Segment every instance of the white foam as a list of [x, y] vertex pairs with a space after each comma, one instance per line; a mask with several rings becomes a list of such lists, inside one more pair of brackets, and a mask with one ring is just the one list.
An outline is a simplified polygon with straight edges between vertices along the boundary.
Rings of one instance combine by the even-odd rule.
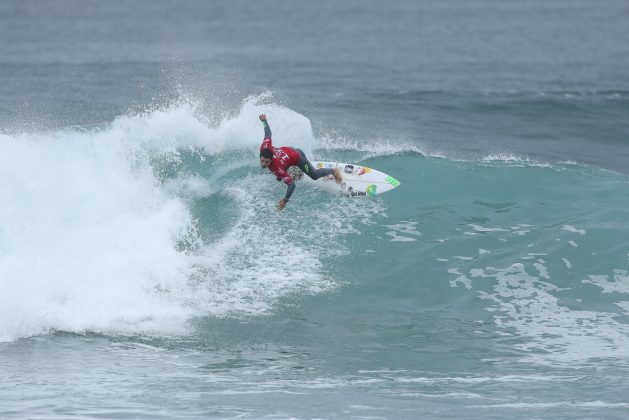
[[488, 228], [473, 224], [470, 224], [474, 231], [481, 232], [491, 232], [508, 231], [507, 229], [497, 228]]
[[564, 225], [561, 229], [565, 231], [576, 233], [581, 234], [579, 235], [584, 235], [586, 234], [586, 230], [582, 229], [578, 229], [570, 225]]
[[408, 237], [401, 235], [394, 231], [385, 232], [386, 235], [391, 236], [391, 242], [410, 242], [417, 241], [417, 239], [416, 238]]
[[597, 400], [596, 401], [584, 402], [574, 402], [570, 401], [562, 402], [536, 403], [509, 403], [485, 405], [475, 405], [476, 408], [506, 408], [523, 409], [527, 410], [532, 409], [542, 409], [563, 407], [564, 408], [629, 408], [629, 403], [610, 403]]
[[[227, 191], [238, 203], [239, 218], [227, 234], [214, 243], [206, 245], [199, 262], [202, 266], [203, 276], [206, 280], [205, 297], [205, 312], [215, 316], [262, 314], [270, 309], [277, 299], [287, 294], [296, 292], [309, 294], [321, 292], [333, 286], [332, 281], [321, 274], [317, 243], [324, 244], [320, 241], [312, 241], [313, 247], [309, 248], [291, 241], [290, 225], [282, 234], [283, 219], [274, 213], [275, 202], [271, 200], [264, 200], [264, 193], [260, 191], [259, 177], [248, 177], [242, 185], [230, 187]], [[332, 236], [332, 225], [321, 223], [319, 226], [328, 239]], [[261, 220], [260, 214], [273, 215]], [[272, 231], [273, 241], [268, 242]]]
[[480, 160], [486, 164], [497, 163], [507, 163], [511, 166], [534, 167], [550, 168], [552, 165], [548, 163], [540, 162], [534, 160], [526, 157], [522, 157], [511, 154], [489, 154]]
[[127, 146], [141, 146], [143, 150], [158, 150], [162, 154], [168, 152], [176, 155], [179, 150], [203, 150], [206, 154], [213, 155], [230, 150], [250, 150], [253, 157], [257, 156], [257, 149], [263, 137], [262, 127], [257, 117], [262, 112], [266, 113], [272, 125], [274, 144], [281, 145], [289, 141], [292, 146], [299, 147], [309, 152], [313, 142], [312, 128], [307, 118], [289, 109], [272, 104], [263, 104], [269, 95], [256, 97], [251, 97], [244, 101], [237, 114], [222, 119], [218, 125], [212, 127], [204, 114], [199, 112], [193, 102], [179, 102], [163, 109], [159, 109], [137, 115], [123, 116], [116, 118], [109, 129], [101, 133], [109, 137], [115, 136], [127, 140]]
[[613, 280], [611, 282], [608, 275], [588, 275], [588, 279], [582, 281], [582, 283], [595, 285], [601, 288], [603, 293], [625, 293], [629, 294], [629, 277], [626, 270], [618, 270], [617, 268], [612, 276]]
[[363, 159], [367, 159], [375, 156], [390, 155], [398, 153], [407, 152], [417, 153], [422, 155], [443, 158], [443, 154], [437, 153], [430, 153], [418, 147], [414, 144], [401, 142], [395, 143], [387, 139], [379, 139], [372, 141], [363, 141], [359, 142], [337, 137], [325, 136], [319, 139], [316, 150], [350, 150], [364, 153]]
[[[312, 131], [308, 119], [290, 110], [271, 104], [261, 106], [256, 99], [249, 99], [236, 115], [212, 127], [187, 103], [134, 116], [123, 116], [104, 127], [12, 136], [0, 135], [4, 150], [0, 157], [0, 208], [0, 317], [0, 342], [57, 330], [82, 332], [88, 330], [126, 334], [187, 334], [187, 320], [195, 316], [257, 315], [271, 310], [277, 299], [289, 293], [316, 293], [331, 287], [332, 281], [321, 274], [316, 237], [313, 248], [294, 241], [286, 211], [279, 215], [266, 192], [260, 192], [260, 178], [271, 188], [271, 177], [246, 177], [225, 190], [235, 201], [233, 225], [214, 243], [204, 243], [199, 237], [187, 203], [187, 197], [208, 197], [217, 192], [216, 185], [196, 176], [183, 175], [163, 183], [156, 178], [153, 161], [180, 161], [180, 150], [195, 150], [211, 155], [233, 150], [251, 154], [251, 159], [228, 163], [232, 167], [255, 165], [258, 146], [263, 132], [256, 115], [265, 111], [271, 120], [277, 145], [284, 140], [307, 150], [312, 144]], [[341, 244], [331, 239], [354, 229], [351, 223], [362, 223], [346, 215], [364, 212], [363, 221], [381, 210], [376, 200], [359, 204], [345, 203], [341, 207], [332, 199], [328, 213], [312, 214], [326, 239], [326, 250], [344, 252]], [[283, 227], [270, 246], [257, 211], [267, 215], [266, 226]]]
[[415, 398], [419, 397], [422, 398], [433, 398], [437, 399], [442, 398], [455, 398], [478, 399], [487, 399], [487, 398], [475, 393], [457, 392], [452, 392], [440, 394], [431, 394], [416, 392], [412, 392], [410, 393], [400, 393], [399, 395], [403, 397], [408, 397]]
[[459, 275], [456, 279], [449, 281], [450, 287], [455, 288], [457, 287], [457, 283], [459, 283], [463, 285], [466, 289], [471, 289], [472, 287], [472, 281], [464, 275], [461, 274], [458, 270], [454, 268], [447, 269], [448, 273]]
[[387, 225], [383, 225], [386, 227], [393, 230], [404, 234], [417, 236], [421, 236], [420, 232], [416, 230], [416, 226], [418, 222], [414, 221], [413, 222], [409, 221], [403, 221], [397, 224]]
[[442, 377], [413, 377], [403, 376], [394, 379], [398, 382], [411, 383], [460, 383], [473, 384], [496, 383], [512, 383], [547, 382], [574, 382], [581, 378], [577, 376], [539, 375], [503, 375], [496, 376]]
[[420, 232], [416, 230], [417, 222], [407, 221], [403, 221], [397, 224], [387, 225], [383, 225], [392, 230], [385, 233], [387, 235], [392, 237], [391, 241], [398, 241], [403, 242], [416, 241], [417, 239], [413, 237], [406, 236], [404, 235], [421, 236]]
[[516, 263], [503, 269], [486, 268], [481, 273], [476, 270], [475, 275], [487, 278], [495, 278], [497, 282], [492, 293], [479, 292], [479, 296], [494, 303], [494, 307], [487, 309], [497, 309], [500, 315], [495, 316], [494, 321], [499, 328], [512, 329], [526, 342], [514, 346], [527, 354], [523, 359], [532, 363], [555, 366], [562, 365], [574, 367], [590, 359], [611, 358], [627, 358], [626, 348], [629, 344], [629, 327], [616, 321], [613, 313], [572, 310], [562, 305], [552, 292], [560, 290], [555, 286], [539, 278], [528, 273], [524, 264]]
[[538, 259], [536, 263], [532, 264], [536, 269], [538, 272], [540, 277], [546, 279], [550, 279], [550, 275], [549, 275], [547, 267], [545, 265], [545, 261], [541, 259]]
[[566, 268], [571, 269], [572, 267], [572, 265], [570, 261], [566, 258], [562, 258], [562, 260], [564, 263], [566, 267]]
[[41, 333], [50, 329], [75, 330], [93, 329], [102, 330], [120, 326], [123, 331], [130, 325], [138, 329], [153, 329], [158, 317], [164, 330], [195, 312], [180, 304], [186, 297], [185, 279], [193, 270], [188, 257], [175, 249], [177, 241], [193, 232], [194, 228], [186, 207], [178, 198], [169, 196], [158, 188], [149, 166], [138, 162], [137, 153], [127, 153], [124, 138], [111, 131], [94, 133], [64, 132], [35, 136], [4, 137], [0, 173], [0, 196], [3, 203], [0, 216], [5, 223], [1, 231], [3, 245], [0, 255], [0, 281], [3, 292], [0, 296], [0, 341]]
[[207, 179], [197, 176], [191, 175], [193, 176], [180, 176], [163, 184], [163, 189], [171, 195], [181, 195], [193, 197], [207, 197], [219, 191], [219, 187], [215, 185], [211, 185]]

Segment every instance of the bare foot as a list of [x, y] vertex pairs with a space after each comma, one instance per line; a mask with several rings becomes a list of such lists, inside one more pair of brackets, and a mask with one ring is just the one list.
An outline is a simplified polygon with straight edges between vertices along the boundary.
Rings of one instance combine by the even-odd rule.
[[337, 184], [341, 184], [342, 182], [342, 176], [340, 171], [339, 168], [335, 168], [333, 173], [335, 180]]

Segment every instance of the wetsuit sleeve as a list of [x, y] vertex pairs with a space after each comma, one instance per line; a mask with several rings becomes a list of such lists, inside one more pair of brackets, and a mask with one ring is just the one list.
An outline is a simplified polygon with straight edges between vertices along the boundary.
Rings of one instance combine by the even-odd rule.
[[269, 125], [267, 120], [266, 119], [263, 123], [265, 135], [265, 141], [268, 137], [268, 139], [271, 139], [272, 133]]
[[265, 136], [260, 148], [260, 152], [261, 151], [266, 148], [273, 150], [272, 148], [273, 148], [271, 137], [271, 131], [267, 121], [263, 121], [264, 130], [265, 132]]
[[284, 199], [288, 202], [296, 187], [295, 182], [292, 182], [292, 179], [291, 181], [287, 186], [287, 191], [285, 196]]
[[289, 200], [296, 186], [295, 183], [289, 174], [284, 170], [278, 167], [274, 172], [277, 178], [282, 181], [287, 185], [287, 190], [286, 194], [284, 198], [287, 202]]

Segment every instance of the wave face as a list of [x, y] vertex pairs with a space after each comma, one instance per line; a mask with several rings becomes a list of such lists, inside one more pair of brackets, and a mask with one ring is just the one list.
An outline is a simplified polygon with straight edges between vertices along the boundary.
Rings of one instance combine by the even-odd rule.
[[[466, 159], [425, 149], [419, 142], [364, 140], [360, 142], [330, 134], [315, 137], [309, 119], [262, 96], [246, 99], [237, 111], [215, 123], [187, 101], [143, 113], [118, 117], [112, 123], [47, 132], [3, 135], [0, 162], [0, 289], [0, 339], [10, 348], [30, 348], [28, 337], [42, 338], [48, 353], [57, 354], [56, 340], [70, 343], [72, 360], [88, 356], [88, 349], [104, 340], [124, 362], [154, 354], [172, 354], [174, 370], [154, 371], [155, 376], [167, 375], [173, 398], [187, 398], [186, 383], [200, 390], [208, 380], [225, 395], [239, 395], [269, 414], [284, 399], [254, 397], [284, 391], [316, 396], [329, 404], [332, 413], [342, 409], [326, 390], [354, 395], [370, 394], [395, 417], [441, 409], [444, 400], [460, 415], [473, 406], [479, 414], [508, 416], [525, 409], [616, 414], [625, 409], [620, 390], [594, 400], [587, 391], [611, 371], [625, 372], [629, 363], [629, 318], [629, 178], [623, 174], [577, 163], [544, 161], [499, 154]], [[393, 175], [403, 183], [400, 188], [372, 199], [351, 199], [333, 194], [314, 181], [302, 181], [285, 212], [273, 208], [285, 189], [258, 166], [257, 149], [263, 133], [256, 116], [263, 111], [270, 115], [275, 143], [301, 147], [313, 158], [357, 162]], [[541, 397], [519, 400], [502, 392], [526, 385]], [[351, 412], [367, 416], [373, 409], [370, 400], [354, 397]], [[183, 381], [176, 373], [194, 367], [221, 374], [208, 378], [195, 372]], [[119, 391], [121, 398], [135, 387], [150, 387], [134, 376]], [[104, 370], [94, 375], [107, 382], [107, 367], [117, 369], [107, 356], [96, 361]], [[568, 401], [540, 396], [556, 389], [573, 397]], [[162, 402], [153, 401], [131, 413], [140, 417]], [[242, 414], [241, 408], [223, 408], [222, 416]], [[425, 402], [425, 411], [417, 411], [416, 400]], [[251, 372], [266, 372], [264, 381]], [[200, 407], [191, 416], [208, 414]]]
[[[2, 289], [0, 337], [4, 341], [54, 331], [121, 333], [189, 334], [189, 321], [197, 317], [243, 317], [269, 314], [283, 296], [319, 293], [339, 287], [348, 277], [338, 275], [342, 266], [360, 274], [364, 267], [386, 271], [391, 279], [417, 279], [399, 290], [402, 295], [417, 292], [429, 283], [440, 295], [466, 297], [458, 311], [488, 311], [496, 326], [520, 337], [518, 348], [537, 351], [525, 355], [540, 361], [556, 358], [569, 363], [594, 357], [622, 357], [627, 335], [617, 317], [627, 314], [629, 242], [625, 223], [629, 206], [627, 177], [617, 173], [570, 163], [545, 163], [509, 156], [489, 156], [473, 162], [426, 155], [417, 146], [386, 143], [354, 147], [343, 140], [325, 139], [315, 145], [309, 120], [292, 110], [264, 102], [265, 97], [248, 99], [237, 113], [212, 127], [187, 102], [139, 115], [121, 117], [107, 125], [92, 128], [3, 137], [2, 176]], [[376, 200], [347, 200], [309, 182], [302, 182], [287, 211], [279, 214], [272, 208], [284, 190], [257, 166], [257, 148], [262, 133], [255, 117], [263, 110], [273, 116], [274, 139], [303, 148], [316, 156], [364, 163], [397, 176], [405, 187]], [[391, 288], [373, 273], [361, 273], [368, 291], [378, 293]]]

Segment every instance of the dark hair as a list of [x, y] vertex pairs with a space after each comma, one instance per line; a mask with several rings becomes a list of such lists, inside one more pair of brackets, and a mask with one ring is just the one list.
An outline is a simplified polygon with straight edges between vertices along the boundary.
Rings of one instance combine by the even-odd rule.
[[266, 148], [265, 148], [260, 151], [260, 157], [263, 157], [269, 159], [273, 159], [273, 153], [270, 149]]

